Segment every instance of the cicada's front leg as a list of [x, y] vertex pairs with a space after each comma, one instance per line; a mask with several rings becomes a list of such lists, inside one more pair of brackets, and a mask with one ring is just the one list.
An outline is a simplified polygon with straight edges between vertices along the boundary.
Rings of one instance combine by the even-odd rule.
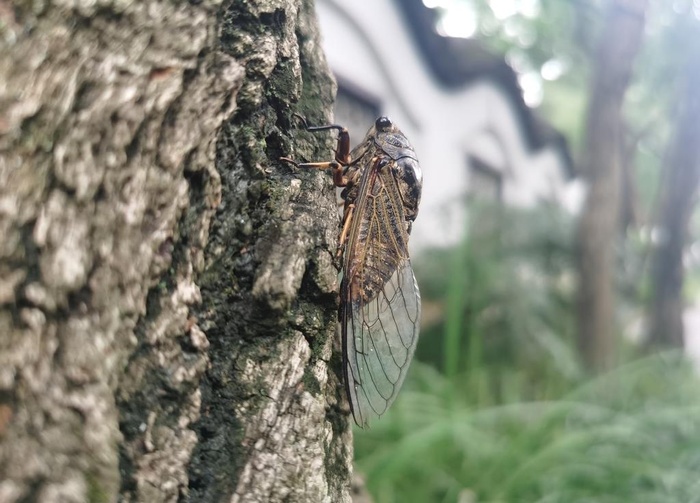
[[298, 168], [313, 168], [322, 170], [331, 169], [332, 171], [334, 185], [338, 187], [345, 187], [349, 181], [343, 172], [345, 167], [336, 161], [313, 162], [299, 163], [288, 157], [280, 157], [279, 160], [292, 164]]
[[[290, 163], [299, 168], [332, 169], [333, 182], [336, 187], [346, 187], [351, 181], [345, 172], [347, 167], [350, 163], [350, 145], [349, 132], [345, 127], [335, 124], [320, 126], [309, 126], [303, 117], [295, 114], [302, 122], [306, 130], [312, 132], [325, 131], [334, 129], [338, 131], [337, 147], [336, 148], [334, 161], [309, 162], [301, 163], [287, 157], [281, 157], [279, 160]], [[352, 216], [354, 208], [354, 204], [348, 204], [344, 210], [342, 230], [339, 236], [339, 242], [336, 254], [336, 258], [340, 258], [342, 254], [352, 221]]]
[[334, 183], [338, 187], [345, 187], [348, 181], [344, 174], [344, 167], [350, 165], [350, 145], [349, 132], [345, 127], [335, 124], [320, 126], [309, 126], [303, 117], [295, 114], [302, 122], [306, 130], [312, 132], [325, 131], [334, 129], [339, 131], [335, 155], [335, 159], [332, 161], [299, 163], [288, 157], [281, 157], [279, 160], [290, 163], [300, 168], [331, 169]]

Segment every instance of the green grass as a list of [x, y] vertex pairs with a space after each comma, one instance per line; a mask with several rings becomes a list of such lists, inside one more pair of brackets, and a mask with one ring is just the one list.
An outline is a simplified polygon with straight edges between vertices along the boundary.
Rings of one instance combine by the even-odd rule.
[[[355, 442], [356, 469], [362, 472], [376, 503], [446, 502], [471, 503], [684, 503], [700, 501], [700, 381], [693, 368], [677, 354], [666, 353], [638, 359], [639, 350], [628, 342], [622, 355], [629, 362], [597, 378], [586, 377], [576, 353], [573, 338], [573, 268], [570, 222], [557, 214], [538, 211], [513, 213], [503, 209], [475, 219], [481, 226], [471, 229], [470, 239], [451, 250], [437, 250], [415, 261], [423, 298], [441, 313], [423, 328], [416, 356], [403, 390], [389, 412], [369, 430], [356, 430]], [[635, 285], [631, 285], [626, 303], [635, 304]]]
[[425, 364], [417, 363], [404, 390], [391, 410], [369, 430], [356, 433], [356, 463], [377, 503], [402, 502], [688, 502], [700, 500], [700, 383], [689, 367], [676, 355], [667, 354], [647, 358], [621, 367], [610, 373], [572, 388], [569, 392], [550, 400], [512, 401], [491, 405], [477, 404], [479, 384], [473, 377], [459, 376], [449, 380]]

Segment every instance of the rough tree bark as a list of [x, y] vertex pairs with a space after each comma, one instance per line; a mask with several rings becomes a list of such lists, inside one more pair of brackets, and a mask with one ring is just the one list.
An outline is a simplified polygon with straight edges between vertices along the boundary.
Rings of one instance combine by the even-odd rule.
[[684, 275], [683, 254], [687, 242], [688, 226], [696, 200], [700, 171], [700, 97], [700, 65], [697, 60], [698, 52], [693, 52], [687, 63], [678, 105], [673, 136], [665, 157], [667, 179], [661, 202], [658, 226], [660, 233], [660, 241], [654, 253], [652, 265], [653, 295], [651, 309], [649, 343], [655, 346], [684, 347], [683, 314], [684, 305], [682, 295]]
[[590, 369], [599, 370], [610, 367], [615, 362], [615, 320], [614, 269], [615, 249], [619, 231], [620, 197], [620, 160], [622, 144], [622, 104], [629, 81], [635, 57], [640, 47], [644, 28], [647, 0], [610, 0], [593, 70], [592, 90], [587, 115], [584, 151], [580, 164], [580, 172], [589, 185], [587, 198], [579, 224], [578, 235], [579, 296], [578, 303], [578, 339], [582, 357]]
[[328, 121], [333, 84], [320, 49], [312, 0], [204, 0], [200, 1], [57, 0], [45, 2], [0, 3], [0, 373], [0, 502], [168, 501], [347, 501], [352, 457], [350, 430], [334, 369], [340, 367], [331, 350], [335, 332], [337, 272], [332, 263], [338, 222], [333, 188], [322, 172], [295, 172], [276, 160], [284, 154], [305, 158], [328, 157], [330, 144], [293, 131], [292, 111], [318, 123]]

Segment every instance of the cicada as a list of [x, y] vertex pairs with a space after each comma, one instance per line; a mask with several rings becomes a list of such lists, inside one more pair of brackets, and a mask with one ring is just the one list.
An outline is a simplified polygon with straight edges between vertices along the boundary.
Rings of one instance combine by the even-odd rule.
[[340, 292], [339, 322], [342, 341], [344, 382], [354, 420], [361, 427], [367, 426], [370, 420], [384, 414], [396, 397], [405, 377], [418, 340], [421, 305], [419, 289], [411, 266], [408, 245], [412, 224], [417, 215], [422, 186], [422, 172], [414, 150], [404, 134], [386, 116], [377, 119], [362, 142], [350, 152], [350, 139], [347, 129], [336, 124], [313, 127], [303, 124], [308, 131], [338, 130], [337, 147], [333, 161], [299, 163], [288, 158], [281, 159], [302, 168], [331, 169], [335, 186], [342, 187], [344, 206], [337, 256], [342, 259], [342, 278]]

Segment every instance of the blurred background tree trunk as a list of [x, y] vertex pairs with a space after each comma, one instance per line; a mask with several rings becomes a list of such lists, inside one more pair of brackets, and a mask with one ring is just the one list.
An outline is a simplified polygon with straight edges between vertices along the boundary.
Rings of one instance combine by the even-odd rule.
[[0, 3], [0, 322], [0, 501], [199, 501], [347, 501], [352, 447], [347, 415], [338, 404], [339, 390], [331, 350], [336, 324], [336, 271], [332, 263], [338, 222], [333, 188], [322, 172], [293, 172], [276, 161], [280, 155], [328, 158], [330, 143], [317, 150], [310, 135], [290, 136], [292, 111], [307, 115], [313, 124], [328, 121], [334, 87], [320, 48], [312, 0], [149, 2]]
[[651, 308], [649, 343], [656, 346], [683, 347], [683, 314], [684, 306], [682, 294], [684, 275], [683, 255], [688, 237], [690, 219], [696, 203], [697, 188], [700, 176], [700, 69], [699, 54], [691, 52], [692, 56], [686, 62], [684, 80], [680, 89], [673, 135], [665, 156], [666, 182], [663, 189], [658, 226], [659, 241], [654, 253], [652, 266], [653, 296]]
[[647, 0], [610, 0], [593, 67], [592, 88], [588, 107], [584, 146], [579, 172], [588, 183], [588, 193], [579, 225], [578, 238], [579, 295], [578, 304], [578, 340], [583, 359], [590, 369], [608, 369], [615, 361], [615, 251], [619, 233], [621, 159], [623, 146], [622, 130], [622, 105], [632, 71], [633, 63], [641, 45]]

